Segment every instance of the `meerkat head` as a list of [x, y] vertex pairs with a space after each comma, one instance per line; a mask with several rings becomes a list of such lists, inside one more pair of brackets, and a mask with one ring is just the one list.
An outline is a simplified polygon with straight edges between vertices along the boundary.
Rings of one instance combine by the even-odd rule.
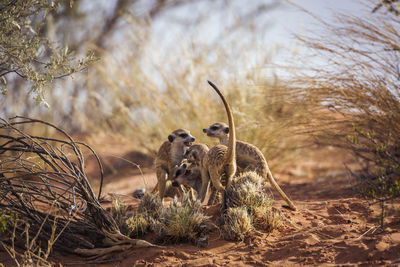
[[229, 126], [226, 124], [222, 122], [217, 122], [208, 127], [203, 129], [203, 132], [207, 134], [207, 136], [211, 137], [215, 137], [221, 139], [227, 139], [229, 135]]
[[188, 177], [192, 174], [192, 170], [189, 168], [190, 164], [185, 161], [179, 166], [176, 166], [175, 169], [174, 175], [172, 181], [172, 186], [177, 187], [182, 184], [186, 184], [188, 181], [187, 177]]
[[205, 144], [195, 144], [188, 149], [185, 155], [185, 157], [189, 163], [197, 165], [199, 165], [204, 156], [206, 155], [209, 149], [209, 147]]
[[177, 144], [180, 143], [187, 147], [190, 147], [195, 140], [195, 137], [192, 136], [188, 130], [183, 129], [179, 129], [174, 131], [168, 136], [168, 138], [169, 142]]

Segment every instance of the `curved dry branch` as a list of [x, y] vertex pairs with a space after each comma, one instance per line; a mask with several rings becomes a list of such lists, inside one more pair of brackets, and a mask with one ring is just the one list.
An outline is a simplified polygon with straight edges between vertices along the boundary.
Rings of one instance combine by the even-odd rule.
[[[22, 234], [27, 229], [26, 225], [29, 224], [29, 235], [33, 236], [43, 244], [47, 244], [47, 240], [54, 236], [54, 230], [58, 240], [53, 244], [53, 248], [65, 252], [77, 253], [83, 255], [82, 251], [86, 251], [90, 257], [96, 257], [96, 252], [99, 252], [98, 257], [104, 257], [115, 251], [119, 251], [121, 247], [125, 248], [144, 247], [153, 245], [142, 240], [135, 240], [121, 234], [118, 225], [109, 213], [103, 209], [86, 176], [84, 168], [85, 164], [81, 147], [88, 149], [96, 158], [99, 168], [101, 181], [98, 197], [100, 197], [103, 180], [103, 169], [99, 158], [91, 147], [81, 142], [76, 142], [63, 130], [50, 123], [39, 120], [22, 117], [15, 117], [8, 120], [0, 119], [0, 211], [12, 214], [20, 221], [26, 221], [25, 225], [21, 223], [15, 225], [17, 233]], [[36, 136], [21, 131], [19, 125], [38, 123], [54, 129], [61, 135], [62, 139]], [[22, 249], [25, 244], [16, 242]], [[53, 228], [56, 221], [56, 229]]]

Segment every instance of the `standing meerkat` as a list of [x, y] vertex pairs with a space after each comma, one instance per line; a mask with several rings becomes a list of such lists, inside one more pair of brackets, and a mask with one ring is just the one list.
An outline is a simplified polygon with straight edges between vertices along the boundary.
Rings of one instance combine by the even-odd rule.
[[[237, 165], [241, 170], [246, 171], [254, 171], [262, 177], [268, 179], [268, 180], [272, 186], [286, 202], [291, 210], [296, 210], [296, 208], [292, 201], [291, 201], [276, 182], [269, 168], [266, 160], [264, 156], [260, 150], [255, 146], [249, 143], [237, 140], [236, 141]], [[219, 139], [220, 144], [227, 146], [229, 142], [229, 137], [230, 127], [224, 123], [218, 122], [213, 124], [209, 127], [203, 129], [203, 132], [207, 134], [207, 136]]]
[[156, 173], [158, 185], [158, 190], [159, 196], [162, 201], [165, 193], [166, 183], [167, 179], [171, 180], [173, 175], [174, 168], [180, 165], [188, 148], [191, 146], [195, 139], [188, 130], [183, 129], [179, 129], [174, 131], [168, 136], [168, 140], [163, 143], [159, 149], [155, 161]]
[[[202, 160], [201, 170], [202, 184], [200, 194], [201, 200], [204, 200], [208, 189], [209, 180], [211, 180], [212, 184], [217, 192], [225, 191], [225, 187], [229, 186], [231, 178], [236, 174], [236, 145], [235, 128], [231, 109], [223, 94], [219, 90], [212, 82], [208, 81], [211, 86], [217, 93], [220, 97], [225, 107], [227, 114], [230, 129], [232, 129], [228, 139], [227, 146], [223, 145], [218, 145], [211, 148], [204, 156]], [[223, 210], [226, 210], [226, 202], [225, 195], [224, 193]], [[190, 149], [188, 153], [191, 153]]]

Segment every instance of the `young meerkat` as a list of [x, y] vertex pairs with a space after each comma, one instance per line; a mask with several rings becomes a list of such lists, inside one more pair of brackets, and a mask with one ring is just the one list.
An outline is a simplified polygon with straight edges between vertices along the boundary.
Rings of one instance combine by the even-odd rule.
[[[235, 128], [231, 108], [223, 95], [219, 90], [212, 82], [208, 81], [211, 86], [217, 93], [220, 97], [226, 110], [230, 129], [232, 129], [231, 133], [228, 138], [227, 146], [223, 145], [218, 145], [211, 148], [204, 156], [201, 160], [200, 168], [202, 180], [202, 184], [200, 192], [200, 197], [203, 202], [207, 192], [210, 179], [217, 193], [225, 191], [225, 187], [229, 186], [231, 178], [236, 174], [236, 145]], [[223, 210], [226, 210], [226, 198], [224, 193]], [[189, 149], [188, 153], [191, 154], [192, 150]]]
[[[262, 177], [266, 178], [272, 186], [286, 202], [291, 210], [296, 210], [296, 208], [292, 201], [291, 201], [276, 182], [269, 168], [266, 160], [264, 156], [260, 150], [255, 146], [249, 143], [237, 140], [236, 141], [236, 160], [238, 168], [244, 171], [254, 171]], [[213, 124], [209, 127], [203, 129], [203, 132], [207, 134], [207, 136], [219, 139], [220, 144], [224, 145], [228, 145], [230, 128], [229, 126], [222, 122], [218, 122]]]
[[[209, 150], [209, 147], [205, 144], [193, 144], [188, 150], [185, 156], [185, 159], [180, 166], [176, 168], [173, 180], [173, 186], [184, 185], [193, 188], [197, 195], [197, 199], [200, 199], [203, 203], [204, 199], [201, 199], [200, 191], [201, 193], [202, 180], [201, 173], [201, 169], [204, 165], [203, 160], [205, 156]], [[209, 184], [208, 182], [207, 187], [208, 189]]]
[[180, 166], [176, 168], [174, 176], [172, 180], [172, 187], [173, 185], [176, 189], [177, 188], [182, 185], [186, 187], [191, 188], [196, 192], [197, 199], [199, 199], [199, 197], [201, 186], [202, 181], [201, 178], [201, 173], [199, 167], [192, 164], [188, 162], [183, 162]]
[[171, 180], [172, 178], [175, 167], [180, 165], [188, 148], [191, 146], [195, 139], [188, 130], [182, 129], [177, 129], [171, 133], [168, 137], [168, 141], [164, 142], [159, 149], [156, 157], [155, 162], [157, 181], [158, 186], [157, 187], [160, 199], [162, 200], [165, 194], [166, 182], [167, 180]]

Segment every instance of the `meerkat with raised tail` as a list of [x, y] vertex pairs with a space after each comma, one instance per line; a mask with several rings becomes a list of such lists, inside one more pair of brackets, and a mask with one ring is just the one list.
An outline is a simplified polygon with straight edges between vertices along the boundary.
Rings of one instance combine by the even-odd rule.
[[[202, 184], [200, 192], [200, 197], [203, 202], [208, 190], [208, 185], [210, 180], [217, 193], [225, 191], [225, 187], [229, 186], [230, 182], [236, 171], [236, 145], [235, 128], [231, 109], [223, 94], [219, 90], [212, 82], [208, 81], [211, 86], [217, 93], [220, 97], [226, 110], [230, 129], [232, 129], [228, 139], [227, 146], [223, 145], [218, 145], [211, 148], [203, 157], [201, 169]], [[226, 198], [224, 193], [223, 210], [226, 210]], [[190, 149], [188, 153], [191, 153]]]
[[188, 130], [182, 129], [177, 129], [171, 133], [168, 137], [168, 141], [166, 141], [161, 145], [159, 149], [155, 160], [155, 164], [157, 180], [157, 187], [159, 196], [162, 201], [165, 193], [166, 181], [172, 179], [173, 173], [176, 166], [180, 166], [185, 154], [195, 140]]
[[[237, 140], [236, 141], [236, 161], [238, 168], [244, 171], [254, 171], [262, 177], [268, 180], [272, 186], [286, 202], [291, 210], [296, 210], [296, 206], [293, 203], [287, 196], [276, 182], [269, 168], [266, 160], [264, 156], [260, 150], [255, 146], [249, 143]], [[219, 139], [220, 144], [226, 146], [229, 144], [230, 126], [229, 126], [222, 122], [218, 122], [213, 124], [209, 127], [203, 129], [203, 132], [207, 134], [207, 136]]]

